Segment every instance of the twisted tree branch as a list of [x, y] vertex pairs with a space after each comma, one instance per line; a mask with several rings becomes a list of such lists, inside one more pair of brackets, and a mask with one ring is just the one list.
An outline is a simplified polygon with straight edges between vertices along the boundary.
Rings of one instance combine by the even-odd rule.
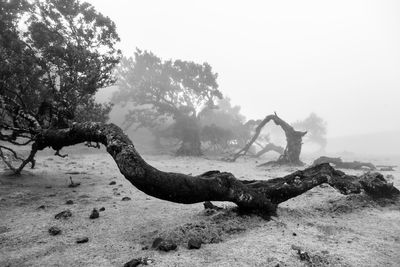
[[399, 195], [399, 191], [385, 180], [381, 174], [366, 174], [358, 177], [348, 175], [333, 168], [328, 164], [320, 164], [304, 170], [295, 172], [284, 177], [265, 181], [249, 180], [238, 180], [231, 173], [215, 171], [210, 171], [197, 176], [193, 176], [177, 173], [160, 171], [146, 163], [135, 149], [133, 144], [120, 128], [113, 124], [105, 124], [89, 122], [73, 124], [71, 128], [59, 130], [45, 130], [37, 136], [35, 144], [38, 150], [51, 147], [57, 151], [63, 147], [73, 145], [87, 141], [98, 142], [104, 145], [109, 153], [114, 159], [121, 173], [137, 188], [145, 193], [157, 198], [174, 202], [187, 204], [208, 201], [228, 201], [236, 203], [239, 207], [249, 210], [260, 210], [266, 212], [274, 212], [278, 204], [303, 193], [323, 183], [327, 183], [343, 194], [360, 193], [362, 189], [373, 196], [385, 196], [390, 197]]

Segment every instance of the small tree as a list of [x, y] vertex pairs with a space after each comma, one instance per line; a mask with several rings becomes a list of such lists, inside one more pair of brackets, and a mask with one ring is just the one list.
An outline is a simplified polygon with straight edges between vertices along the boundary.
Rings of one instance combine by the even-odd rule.
[[[113, 84], [115, 80], [112, 74], [113, 67], [119, 62], [120, 52], [114, 46], [119, 40], [114, 23], [108, 18], [99, 13], [88, 3], [82, 3], [77, 0], [55, 0], [43, 1], [13, 0], [15, 1], [0, 1], [1, 18], [0, 23], [0, 89], [0, 138], [3, 142], [0, 147], [0, 156], [15, 173], [19, 173], [26, 164], [30, 162], [34, 165], [34, 156], [36, 152], [35, 141], [36, 136], [39, 131], [46, 128], [52, 128], [59, 129], [67, 126], [73, 121], [80, 121], [88, 119], [95, 119], [99, 121], [106, 121], [106, 116], [110, 109], [109, 105], [95, 104], [94, 95], [98, 89]], [[17, 155], [12, 146], [7, 146], [6, 143], [18, 146], [32, 144], [32, 149], [28, 158], [24, 159]], [[20, 167], [14, 167], [5, 155], [7, 150], [13, 157], [22, 161]]]
[[321, 152], [325, 150], [327, 144], [327, 140], [326, 136], [327, 132], [327, 123], [320, 117], [315, 113], [311, 113], [306, 119], [292, 123], [292, 126], [298, 129], [303, 130], [308, 132], [307, 136], [306, 137], [306, 141], [312, 142], [319, 145]]
[[178, 155], [201, 155], [199, 115], [202, 110], [215, 107], [214, 102], [216, 98], [222, 98], [222, 94], [218, 89], [217, 74], [213, 72], [211, 66], [207, 63], [199, 64], [189, 61], [173, 60], [164, 61], [152, 53], [136, 49], [135, 58], [123, 58], [118, 70], [119, 78], [119, 89], [113, 97], [113, 102], [122, 105], [130, 104], [134, 107], [126, 114], [125, 122], [126, 128], [132, 126], [154, 129], [167, 121], [173, 121], [174, 136], [182, 142], [177, 152]]

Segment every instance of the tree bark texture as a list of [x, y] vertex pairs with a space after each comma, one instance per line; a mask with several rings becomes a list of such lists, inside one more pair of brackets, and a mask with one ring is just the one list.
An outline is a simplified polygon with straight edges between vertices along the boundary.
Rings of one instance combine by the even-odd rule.
[[232, 173], [214, 171], [210, 171], [197, 176], [186, 175], [181, 173], [165, 172], [159, 170], [147, 164], [135, 149], [131, 141], [117, 125], [88, 122], [74, 124], [71, 128], [59, 130], [45, 130], [36, 137], [35, 147], [39, 150], [50, 147], [58, 151], [63, 147], [73, 145], [87, 141], [100, 143], [104, 145], [117, 164], [120, 171], [130, 183], [143, 192], [157, 198], [178, 203], [188, 204], [209, 201], [228, 201], [236, 203], [240, 208], [251, 211], [255, 210], [270, 213], [275, 211], [278, 204], [303, 193], [323, 183], [327, 183], [343, 194], [359, 193], [363, 190], [371, 195], [391, 197], [399, 195], [399, 191], [391, 184], [386, 181], [380, 173], [370, 173], [359, 176], [351, 176], [335, 169], [328, 164], [321, 164], [278, 178], [265, 181], [259, 180], [237, 180]]

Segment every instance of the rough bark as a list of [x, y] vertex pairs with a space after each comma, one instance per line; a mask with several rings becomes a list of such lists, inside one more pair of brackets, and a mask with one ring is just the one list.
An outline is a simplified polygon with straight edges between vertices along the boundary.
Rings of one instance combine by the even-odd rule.
[[186, 175], [181, 173], [163, 172], [147, 164], [138, 153], [130, 139], [123, 133], [121, 129], [113, 124], [89, 123], [76, 123], [71, 128], [59, 130], [47, 130], [38, 135], [35, 144], [38, 150], [50, 147], [58, 151], [63, 147], [81, 143], [87, 141], [100, 143], [106, 146], [107, 151], [114, 159], [121, 173], [137, 188], [147, 194], [157, 198], [169, 201], [188, 204], [209, 201], [228, 201], [236, 203], [239, 207], [248, 210], [255, 210], [269, 213], [274, 212], [278, 204], [303, 193], [323, 183], [328, 183], [343, 194], [360, 193], [362, 189], [374, 196], [382, 196], [391, 197], [399, 195], [399, 191], [391, 184], [387, 183], [381, 174], [371, 173], [360, 176], [351, 176], [334, 169], [328, 164], [320, 164], [304, 170], [295, 172], [286, 176], [265, 181], [249, 180], [238, 180], [231, 173], [215, 171], [210, 171], [197, 176]]
[[340, 158], [335, 158], [323, 156], [320, 157], [313, 162], [313, 165], [315, 165], [323, 163], [329, 163], [333, 165], [334, 167], [342, 169], [353, 169], [358, 170], [368, 168], [366, 169], [372, 170], [376, 170], [376, 168], [373, 163], [365, 162], [354, 161], [352, 162], [345, 162]]
[[286, 122], [277, 116], [276, 112], [275, 114], [269, 115], [256, 127], [255, 133], [251, 140], [245, 145], [245, 147], [235, 154], [229, 161], [235, 161], [239, 157], [245, 155], [249, 149], [259, 136], [263, 127], [272, 120], [275, 124], [281, 127], [285, 133], [287, 144], [285, 149], [282, 155], [275, 161], [265, 163], [259, 166], [270, 164], [278, 164], [297, 165], [301, 166], [304, 165], [300, 160], [300, 156], [302, 144], [302, 138], [307, 132], [296, 131], [295, 129]]

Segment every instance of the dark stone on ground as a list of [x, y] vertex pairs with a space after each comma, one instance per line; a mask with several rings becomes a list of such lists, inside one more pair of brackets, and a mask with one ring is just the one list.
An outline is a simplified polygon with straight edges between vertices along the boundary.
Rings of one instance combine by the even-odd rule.
[[143, 248], [142, 246], [142, 250], [148, 250], [150, 248], [148, 246], [144, 246]]
[[111, 185], [115, 185], [117, 183], [114, 181], [112, 181], [108, 184]]
[[98, 210], [101, 211], [105, 211], [105, 207], [102, 207]]
[[55, 219], [67, 219], [67, 218], [72, 216], [72, 212], [69, 210], [65, 210], [55, 215]]
[[292, 234], [293, 236], [297, 236], [297, 235], [294, 231]]
[[154, 239], [152, 244], [152, 248], [156, 249], [157, 248], [158, 248], [160, 244], [163, 240], [162, 238], [158, 237]]
[[61, 233], [61, 229], [56, 226], [53, 226], [48, 229], [49, 234], [54, 236], [59, 234]]
[[42, 205], [37, 208], [38, 209], [45, 209], [45, 205]]
[[70, 205], [74, 204], [73, 200], [67, 200], [65, 204]]
[[89, 218], [92, 219], [100, 218], [99, 217], [99, 211], [95, 208], [94, 208], [91, 213]]
[[147, 264], [152, 263], [155, 261], [152, 259], [150, 259], [146, 257], [142, 257], [140, 258], [132, 259], [132, 260], [124, 264], [124, 267], [134, 267], [138, 266], [142, 264], [145, 265], [149, 265]]
[[188, 242], [188, 249], [200, 249], [201, 247], [202, 241], [200, 239], [196, 238], [191, 238]]
[[169, 240], [164, 240], [159, 244], [158, 249], [159, 250], [167, 252], [172, 250], [176, 250], [177, 246], [175, 243]]
[[81, 243], [85, 243], [89, 241], [89, 238], [87, 237], [80, 237], [76, 239], [76, 243], [80, 244]]
[[141, 265], [139, 264], [143, 264], [142, 263], [140, 258], [136, 259], [133, 259], [130, 261], [124, 264], [124, 267], [135, 267]]
[[128, 201], [132, 199], [129, 197], [124, 197], [123, 196], [122, 201]]

